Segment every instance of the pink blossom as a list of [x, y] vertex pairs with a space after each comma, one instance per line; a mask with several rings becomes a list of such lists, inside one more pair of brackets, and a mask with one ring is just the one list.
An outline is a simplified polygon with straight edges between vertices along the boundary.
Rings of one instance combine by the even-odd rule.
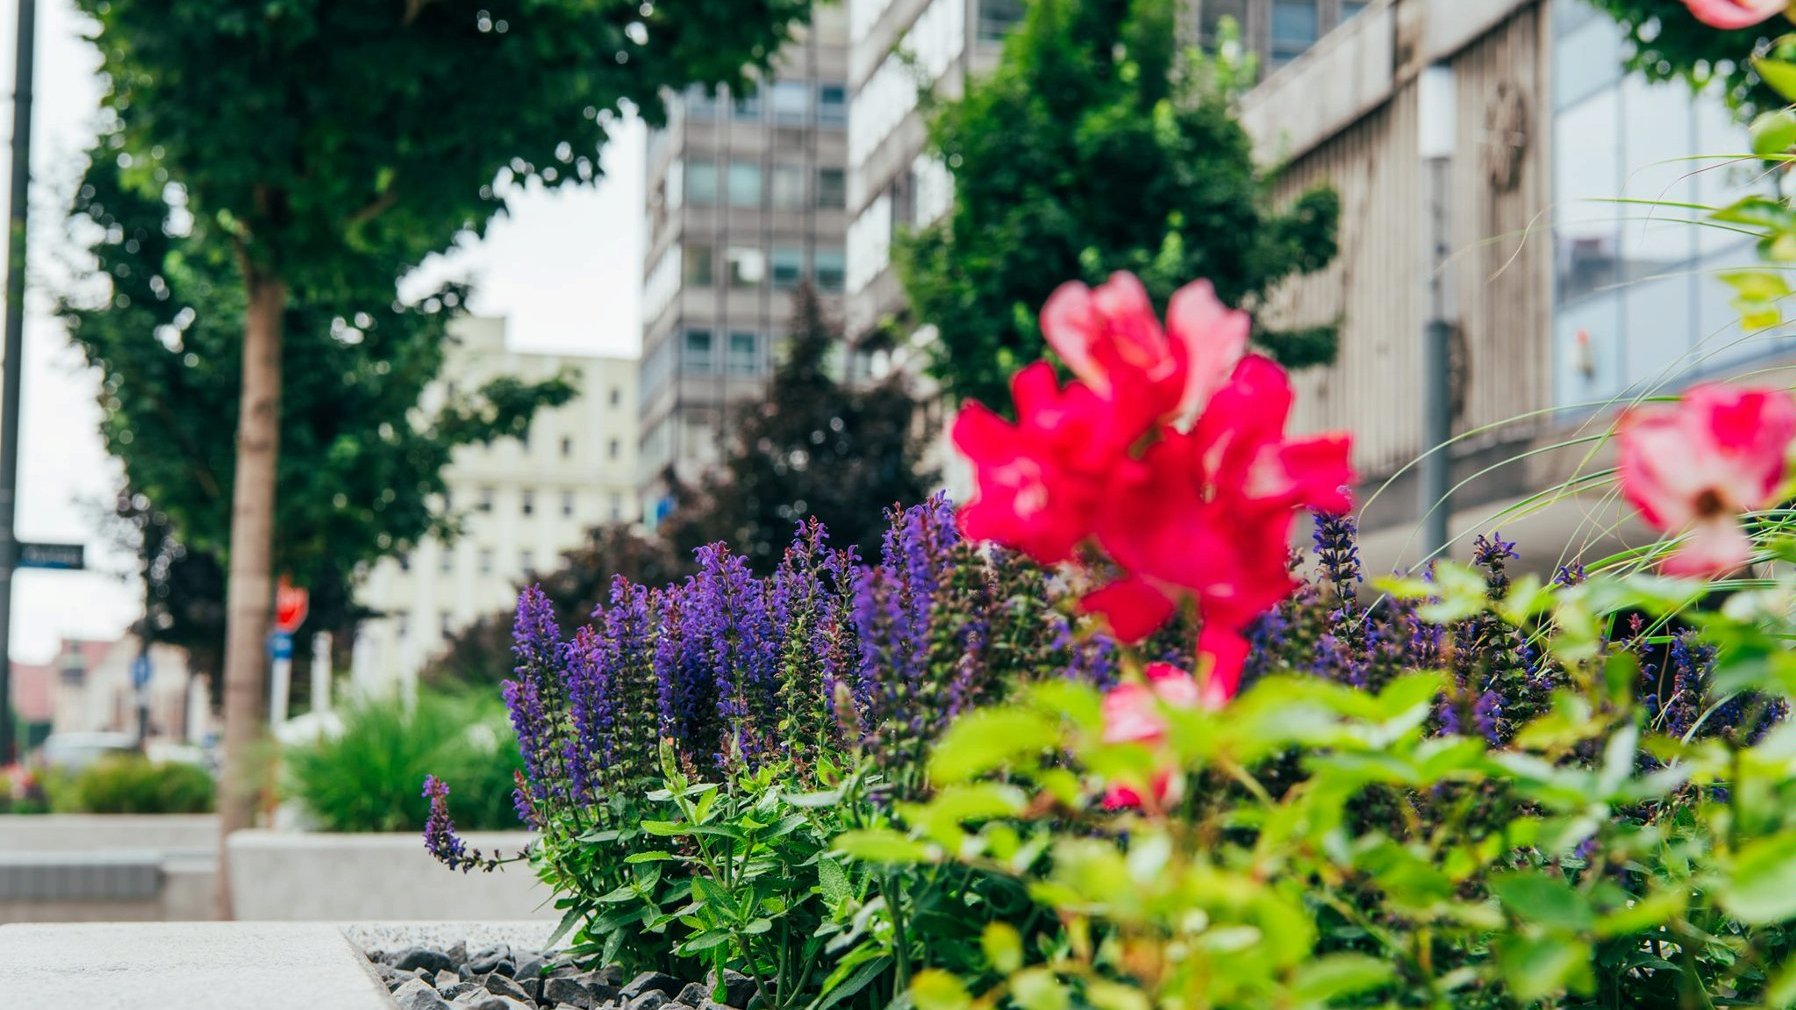
[[1796, 404], [1784, 390], [1715, 385], [1695, 386], [1679, 404], [1632, 409], [1618, 422], [1619, 480], [1624, 495], [1649, 525], [1665, 533], [1689, 532], [1687, 542], [1663, 565], [1668, 573], [1695, 576], [1724, 575], [1748, 563], [1752, 545], [1739, 520], [1739, 514], [1773, 505], [1787, 469], [1787, 451], [1796, 434]]
[[1705, 24], [1719, 29], [1740, 29], [1750, 27], [1766, 20], [1787, 8], [1789, 0], [1684, 0], [1692, 15]]
[[1041, 325], [1044, 337], [1078, 378], [1145, 427], [1163, 419], [1194, 417], [1228, 375], [1245, 350], [1251, 325], [1247, 314], [1223, 306], [1208, 281], [1195, 281], [1176, 292], [1169, 303], [1167, 329], [1163, 330], [1143, 285], [1133, 274], [1118, 272], [1096, 290], [1074, 281], [1057, 288], [1042, 310]]
[[[1221, 707], [1207, 700], [1204, 691], [1189, 673], [1167, 663], [1153, 663], [1145, 668], [1146, 683], [1126, 682], [1111, 689], [1103, 700], [1103, 741], [1108, 744], [1130, 743], [1157, 746], [1165, 740], [1167, 729], [1163, 708], [1185, 709]], [[1151, 788], [1154, 805], [1160, 807], [1175, 801], [1182, 782], [1175, 765], [1163, 764], [1152, 776]], [[1108, 809], [1138, 808], [1144, 805], [1144, 798], [1138, 790], [1126, 784], [1112, 784], [1105, 793], [1104, 806]]]

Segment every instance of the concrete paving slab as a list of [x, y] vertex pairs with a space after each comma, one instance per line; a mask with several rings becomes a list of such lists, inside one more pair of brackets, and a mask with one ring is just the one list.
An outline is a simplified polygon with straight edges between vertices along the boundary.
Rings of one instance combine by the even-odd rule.
[[359, 952], [335, 925], [320, 923], [235, 923], [77, 924], [17, 924], [0, 926], [0, 1005], [9, 1010], [191, 1010], [319, 1010], [394, 1010], [392, 1001]]

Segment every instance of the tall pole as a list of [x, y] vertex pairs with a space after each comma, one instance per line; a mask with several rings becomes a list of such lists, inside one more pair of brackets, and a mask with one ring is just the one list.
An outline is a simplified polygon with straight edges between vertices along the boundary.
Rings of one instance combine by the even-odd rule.
[[1428, 316], [1422, 336], [1422, 452], [1418, 477], [1425, 557], [1442, 557], [1448, 545], [1451, 511], [1451, 451], [1452, 423], [1450, 349], [1452, 326], [1449, 320], [1447, 261], [1450, 251], [1449, 202], [1451, 160], [1456, 140], [1456, 91], [1452, 68], [1445, 63], [1429, 66], [1419, 78], [1419, 143], [1425, 177], [1424, 240], [1427, 256]]
[[11, 680], [10, 633], [13, 577], [17, 558], [15, 523], [22, 367], [22, 336], [25, 277], [36, 0], [18, 0], [8, 245], [3, 361], [0, 379], [0, 765], [15, 759], [14, 718], [10, 702]]

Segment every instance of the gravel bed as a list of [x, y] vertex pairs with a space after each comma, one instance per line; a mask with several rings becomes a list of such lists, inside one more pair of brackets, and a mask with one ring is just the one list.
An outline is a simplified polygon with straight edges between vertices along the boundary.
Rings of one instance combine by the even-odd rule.
[[737, 973], [726, 971], [722, 981], [724, 1001], [713, 1000], [715, 977], [694, 981], [648, 971], [626, 980], [616, 967], [585, 971], [562, 957], [501, 943], [470, 952], [465, 942], [446, 947], [418, 945], [394, 950], [368, 951], [368, 958], [402, 1010], [742, 1010], [755, 993], [755, 982]]

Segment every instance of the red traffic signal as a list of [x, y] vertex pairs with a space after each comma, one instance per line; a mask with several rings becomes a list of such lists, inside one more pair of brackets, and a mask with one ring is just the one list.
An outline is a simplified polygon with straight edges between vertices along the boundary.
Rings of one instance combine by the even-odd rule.
[[277, 586], [275, 601], [275, 627], [277, 631], [292, 634], [304, 623], [309, 611], [309, 594], [306, 589], [292, 585], [288, 576], [282, 576]]

